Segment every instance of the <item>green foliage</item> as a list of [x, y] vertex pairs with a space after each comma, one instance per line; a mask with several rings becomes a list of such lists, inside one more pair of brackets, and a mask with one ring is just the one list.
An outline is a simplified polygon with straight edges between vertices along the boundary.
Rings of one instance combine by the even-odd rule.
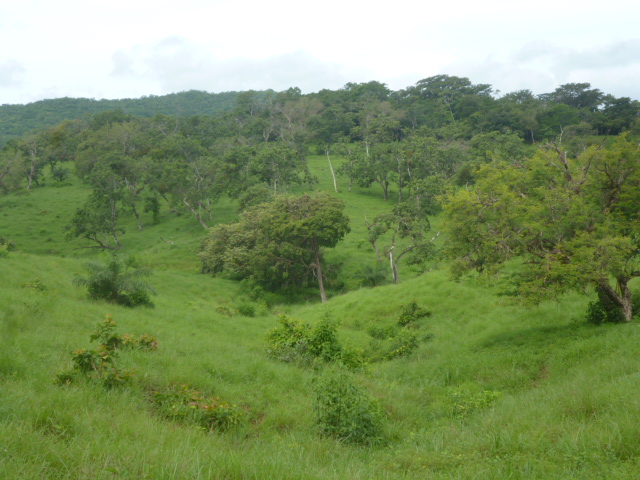
[[426, 317], [430, 317], [432, 313], [417, 304], [416, 300], [414, 300], [403, 307], [400, 317], [398, 319], [398, 324], [401, 326], [408, 326], [416, 323], [420, 319]]
[[13, 242], [9, 240], [0, 237], [0, 258], [7, 258], [10, 254], [11, 251], [15, 249], [15, 246]]
[[267, 338], [269, 345], [266, 352], [272, 357], [282, 361], [296, 363], [302, 365], [309, 365], [316, 361], [327, 363], [337, 363], [354, 370], [361, 369], [367, 365], [368, 359], [364, 351], [356, 347], [343, 347], [337, 337], [337, 327], [326, 316], [313, 328], [299, 320], [282, 315], [279, 318], [280, 326], [273, 329], [268, 333]]
[[419, 345], [418, 337], [417, 333], [406, 329], [402, 329], [399, 334], [391, 339], [391, 345], [385, 353], [383, 359], [390, 360], [409, 355], [417, 349]]
[[105, 263], [89, 262], [85, 265], [89, 276], [75, 278], [73, 283], [78, 286], [87, 288], [90, 299], [100, 299], [130, 307], [142, 306], [153, 307], [149, 294], [155, 294], [154, 288], [141, 279], [150, 275], [150, 271], [143, 268], [137, 268], [137, 263], [132, 257], [114, 254], [106, 257]]
[[268, 333], [267, 338], [269, 345], [266, 352], [271, 356], [279, 360], [287, 362], [302, 363], [308, 362], [310, 357], [309, 348], [309, 340], [311, 328], [300, 320], [291, 318], [285, 315], [281, 315], [278, 321], [281, 325], [273, 329]]
[[166, 419], [182, 423], [195, 425], [208, 432], [221, 431], [226, 431], [240, 424], [244, 419], [245, 411], [241, 408], [223, 401], [218, 397], [209, 396], [186, 385], [182, 385], [178, 387], [172, 387], [162, 391], [151, 391], [151, 401], [158, 415]]
[[316, 421], [322, 434], [342, 440], [349, 443], [366, 445], [379, 444], [384, 441], [384, 429], [385, 415], [378, 402], [369, 395], [363, 388], [356, 385], [352, 376], [340, 370], [325, 373], [322, 377], [317, 379], [314, 386], [315, 398], [314, 408], [316, 413]]
[[356, 272], [355, 277], [360, 280], [361, 284], [364, 286], [374, 287], [388, 283], [389, 273], [389, 267], [385, 264], [377, 262], [372, 265], [368, 264], [364, 265]]
[[466, 418], [490, 407], [502, 396], [501, 392], [489, 390], [483, 390], [478, 392], [460, 391], [453, 392], [451, 396], [452, 404], [452, 416], [458, 418]]
[[323, 248], [333, 248], [350, 230], [348, 217], [344, 212], [344, 202], [326, 193], [319, 193], [312, 196], [307, 194], [299, 197], [285, 195], [275, 197], [271, 202], [259, 204], [242, 213], [240, 221], [229, 225], [219, 225], [211, 229], [201, 248], [199, 255], [202, 262], [202, 270], [215, 275], [223, 274], [236, 279], [248, 279], [270, 290], [283, 290], [302, 287], [317, 282], [323, 301], [327, 299], [324, 287]]
[[326, 362], [335, 361], [341, 358], [342, 350], [336, 335], [337, 331], [336, 327], [329, 319], [325, 317], [310, 332], [308, 344], [308, 350], [311, 355], [319, 358]]
[[629, 281], [640, 274], [639, 239], [638, 228], [640, 173], [640, 149], [624, 135], [607, 148], [592, 146], [573, 158], [557, 143], [541, 149], [533, 158], [519, 164], [493, 163], [480, 169], [474, 189], [453, 192], [446, 196], [444, 226], [447, 238], [446, 250], [452, 261], [452, 272], [459, 278], [464, 273], [475, 270], [488, 276], [499, 273], [507, 264], [517, 272], [512, 278], [519, 297], [532, 303], [558, 296], [574, 289], [594, 288], [620, 309], [625, 321], [630, 321], [632, 316], [632, 301]]
[[73, 364], [73, 369], [56, 374], [55, 383], [61, 385], [67, 385], [80, 381], [88, 381], [98, 383], [107, 388], [112, 388], [131, 384], [135, 373], [131, 370], [122, 369], [117, 366], [117, 360], [120, 348], [136, 348], [140, 350], [157, 350], [157, 338], [145, 334], [138, 339], [134, 336], [126, 334], [121, 336], [115, 332], [116, 324], [108, 314], [104, 321], [98, 324], [95, 331], [90, 336], [90, 342], [99, 341], [98, 349], [79, 349], [72, 352], [71, 357]]
[[256, 311], [255, 306], [251, 304], [245, 303], [246, 304], [241, 304], [236, 307], [239, 314], [246, 317], [253, 317], [256, 315]]

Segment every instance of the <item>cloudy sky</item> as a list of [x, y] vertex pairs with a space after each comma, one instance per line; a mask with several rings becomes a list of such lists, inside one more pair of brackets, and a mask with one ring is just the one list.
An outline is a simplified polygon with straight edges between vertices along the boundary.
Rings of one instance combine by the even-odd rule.
[[640, 99], [640, 3], [636, 0], [611, 0], [597, 3], [572, 0], [440, 0], [397, 0], [393, 1], [329, 0], [306, 2], [291, 0], [114, 0], [104, 1], [72, 0], [0, 0], [0, 104], [25, 103], [57, 97], [129, 98], [195, 89], [212, 92], [272, 89], [279, 91], [296, 85], [305, 93], [326, 89], [339, 89], [348, 82], [382, 81], [395, 91], [432, 75], [444, 74], [468, 77], [473, 83], [488, 83], [502, 93], [528, 88], [536, 94], [550, 92], [563, 83], [586, 82], [606, 93]]

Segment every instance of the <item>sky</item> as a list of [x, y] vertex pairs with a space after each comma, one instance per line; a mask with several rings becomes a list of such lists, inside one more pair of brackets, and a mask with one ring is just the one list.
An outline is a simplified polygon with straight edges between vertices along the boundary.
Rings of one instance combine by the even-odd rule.
[[442, 74], [467, 77], [475, 84], [491, 84], [497, 96], [525, 88], [536, 94], [547, 93], [566, 83], [586, 83], [616, 97], [640, 98], [640, 3], [636, 0], [610, 0], [606, 3], [571, 0], [452, 0], [435, 2], [431, 0], [323, 0], [315, 3], [290, 0], [97, 0], [0, 0], [0, 104], [22, 104], [50, 98], [79, 97], [100, 99], [133, 98], [191, 90], [214, 92], [299, 88], [305, 93], [339, 89], [349, 82], [381, 81], [394, 91], [405, 88], [425, 78]]

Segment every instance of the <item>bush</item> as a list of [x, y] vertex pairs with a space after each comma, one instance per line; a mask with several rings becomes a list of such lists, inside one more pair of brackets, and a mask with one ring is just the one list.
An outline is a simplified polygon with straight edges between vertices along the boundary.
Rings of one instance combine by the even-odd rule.
[[390, 275], [390, 269], [386, 264], [376, 263], [373, 265], [363, 265], [354, 276], [359, 279], [362, 286], [374, 287], [388, 283]]
[[178, 387], [172, 387], [162, 392], [158, 391], [152, 391], [152, 402], [158, 414], [164, 418], [178, 422], [194, 424], [207, 431], [225, 431], [239, 424], [243, 418], [244, 411], [235, 405], [231, 405], [217, 397], [207, 396], [201, 392], [186, 385]]
[[268, 333], [267, 338], [269, 345], [267, 352], [269, 355], [282, 361], [299, 363], [310, 361], [310, 356], [308, 350], [310, 327], [299, 320], [290, 318], [285, 315], [280, 315], [279, 320], [280, 326], [275, 328]]
[[107, 388], [126, 385], [132, 382], [134, 375], [132, 370], [119, 369], [116, 364], [119, 348], [136, 348], [142, 350], [157, 350], [157, 338], [149, 335], [142, 335], [139, 339], [134, 336], [127, 334], [120, 336], [115, 332], [116, 324], [108, 314], [104, 321], [98, 324], [95, 331], [90, 337], [90, 341], [100, 341], [98, 349], [80, 349], [70, 352], [73, 366], [71, 370], [58, 373], [55, 379], [55, 384], [66, 385], [80, 381], [88, 381], [100, 383]]
[[342, 370], [326, 374], [315, 382], [315, 404], [316, 420], [322, 434], [343, 440], [350, 443], [361, 444], [377, 444], [383, 442], [384, 413], [376, 401], [368, 395], [364, 389], [354, 384], [352, 377]]
[[242, 304], [237, 307], [237, 309], [238, 313], [243, 316], [248, 317], [254, 317], [256, 313], [256, 310], [254, 306], [250, 304]]
[[336, 336], [337, 330], [334, 324], [332, 324], [328, 318], [325, 318], [310, 332], [308, 344], [309, 346], [309, 351], [313, 356], [318, 357], [327, 362], [340, 359], [342, 351], [341, 347]]
[[415, 323], [422, 318], [431, 316], [431, 312], [426, 310], [419, 306], [415, 300], [403, 307], [402, 312], [398, 320], [398, 324], [401, 326], [407, 326]]
[[75, 285], [87, 288], [89, 297], [93, 299], [101, 299], [128, 307], [142, 306], [153, 307], [149, 294], [155, 294], [155, 290], [148, 284], [142, 281], [142, 278], [149, 276], [150, 270], [139, 268], [131, 257], [113, 254], [108, 257], [105, 263], [90, 262], [85, 265], [88, 272], [88, 277], [77, 277], [74, 281]]

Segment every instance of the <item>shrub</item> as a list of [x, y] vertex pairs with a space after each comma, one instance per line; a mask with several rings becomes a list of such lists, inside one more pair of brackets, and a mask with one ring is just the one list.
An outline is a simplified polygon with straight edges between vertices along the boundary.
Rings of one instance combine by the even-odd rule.
[[311, 355], [318, 357], [327, 362], [337, 360], [341, 357], [342, 349], [336, 336], [337, 330], [335, 325], [331, 323], [329, 319], [325, 318], [310, 332], [308, 344]]
[[368, 395], [364, 389], [354, 384], [352, 377], [342, 370], [335, 372], [330, 372], [316, 381], [314, 388], [315, 392], [315, 404], [316, 420], [322, 434], [343, 440], [350, 443], [363, 444], [375, 444], [383, 442], [384, 413], [376, 401]]
[[407, 326], [413, 324], [418, 320], [425, 317], [431, 316], [431, 312], [426, 310], [419, 306], [415, 300], [403, 307], [402, 312], [398, 320], [398, 324], [401, 326]]
[[388, 283], [390, 275], [390, 270], [386, 264], [376, 263], [373, 265], [365, 265], [361, 267], [355, 275], [355, 278], [359, 279], [362, 286], [374, 287]]
[[268, 333], [267, 338], [269, 345], [267, 351], [269, 355], [282, 361], [291, 362], [304, 362], [310, 360], [310, 355], [307, 350], [308, 350], [310, 327], [299, 320], [290, 318], [285, 315], [280, 315], [279, 320], [280, 326], [275, 328]]
[[408, 355], [418, 348], [419, 344], [416, 333], [405, 329], [403, 329], [397, 336], [392, 339], [391, 345], [386, 352], [383, 359], [390, 360]]
[[253, 305], [249, 304], [242, 304], [237, 307], [237, 309], [238, 313], [243, 316], [248, 317], [254, 317], [256, 313], [255, 308]]
[[89, 297], [93, 299], [101, 299], [128, 307], [145, 306], [151, 307], [153, 304], [150, 299], [150, 294], [154, 294], [155, 290], [141, 279], [151, 274], [147, 269], [138, 268], [134, 260], [130, 257], [113, 254], [109, 256], [104, 264], [97, 262], [90, 262], [85, 265], [88, 272], [88, 277], [77, 277], [74, 281], [75, 285], [87, 288]]
[[231, 405], [217, 397], [207, 396], [185, 384], [179, 387], [172, 387], [162, 392], [158, 391], [152, 391], [152, 402], [158, 414], [164, 418], [178, 422], [194, 424], [207, 431], [225, 431], [238, 424], [243, 420], [244, 411], [235, 405]]
[[98, 349], [78, 349], [70, 353], [73, 365], [73, 369], [58, 373], [55, 378], [55, 384], [66, 385], [80, 381], [88, 381], [100, 383], [107, 388], [111, 388], [128, 384], [133, 380], [134, 374], [132, 370], [119, 369], [116, 364], [119, 348], [136, 348], [142, 350], [157, 350], [157, 340], [154, 336], [144, 335], [139, 338], [128, 334], [121, 336], [115, 332], [116, 324], [108, 314], [104, 321], [98, 324], [95, 331], [90, 335], [90, 341], [100, 341]]
[[501, 397], [501, 393], [497, 391], [487, 390], [483, 390], [479, 392], [457, 391], [452, 394], [452, 400], [453, 406], [452, 415], [457, 418], [466, 418], [474, 413], [488, 408], [497, 400]]

